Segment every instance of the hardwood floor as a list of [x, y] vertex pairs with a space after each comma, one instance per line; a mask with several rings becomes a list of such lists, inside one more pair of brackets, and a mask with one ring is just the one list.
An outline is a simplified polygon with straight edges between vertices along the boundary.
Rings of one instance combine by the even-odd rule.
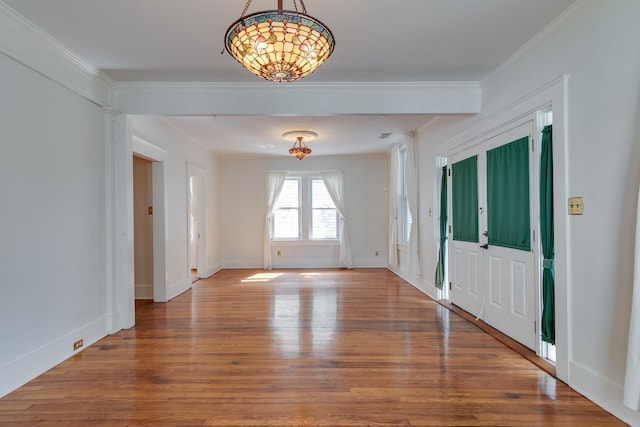
[[193, 289], [164, 304], [138, 304], [135, 327], [107, 337], [0, 400], [0, 425], [5, 426], [462, 426], [585, 426], [624, 425], [619, 420], [567, 387], [471, 323], [432, 300], [387, 270], [379, 269], [349, 270], [285, 270], [279, 271], [225, 270], [195, 283]]

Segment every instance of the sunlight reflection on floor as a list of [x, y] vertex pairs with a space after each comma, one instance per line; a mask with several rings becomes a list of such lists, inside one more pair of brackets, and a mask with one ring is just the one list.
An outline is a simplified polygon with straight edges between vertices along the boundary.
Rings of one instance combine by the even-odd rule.
[[248, 282], [267, 282], [278, 277], [282, 275], [284, 273], [258, 273], [251, 276], [241, 280], [241, 282], [245, 283]]

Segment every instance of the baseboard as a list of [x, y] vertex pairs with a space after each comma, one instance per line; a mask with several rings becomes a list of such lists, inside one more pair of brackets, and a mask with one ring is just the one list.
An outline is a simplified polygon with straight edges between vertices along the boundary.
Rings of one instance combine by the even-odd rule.
[[569, 386], [596, 404], [631, 426], [640, 426], [640, 413], [632, 410], [623, 405], [623, 390], [621, 386], [612, 383], [608, 380], [590, 369], [574, 361], [570, 361], [569, 366]]
[[435, 283], [424, 279], [420, 280], [421, 285], [419, 289], [421, 290], [428, 295], [431, 299], [438, 300], [438, 289], [436, 288]]
[[134, 289], [135, 293], [135, 299], [153, 299], [153, 284], [136, 284]]
[[121, 326], [121, 315], [120, 311], [107, 314], [106, 319], [106, 328], [108, 334], [112, 334], [117, 332], [122, 329]]
[[206, 267], [204, 274], [205, 274], [204, 277], [200, 277], [203, 278], [207, 278], [213, 275], [218, 272], [222, 269], [219, 263], [214, 265], [211, 265]]
[[407, 282], [426, 295], [432, 299], [436, 300], [435, 295], [429, 292], [429, 286], [422, 280], [418, 277], [414, 277], [399, 269], [391, 265], [387, 265], [386, 268]]
[[[99, 340], [107, 335], [108, 325], [108, 316], [104, 316], [59, 338], [5, 365], [0, 368], [0, 398], [28, 382]], [[81, 338], [85, 344], [81, 349], [73, 352], [73, 343]]]
[[354, 259], [353, 264], [354, 268], [386, 268], [387, 266], [386, 260], [382, 257], [378, 256], [379, 257], [364, 259]]
[[168, 286], [167, 291], [167, 301], [172, 299], [184, 292], [190, 289], [192, 285], [190, 277], [188, 277]]
[[222, 260], [220, 269], [263, 269], [263, 264], [261, 263], [259, 265], [244, 261], [230, 260]]
[[272, 260], [272, 264], [274, 269], [283, 268], [283, 269], [292, 268], [303, 268], [312, 269], [316, 268], [320, 269], [335, 268], [339, 268], [341, 267], [337, 261], [324, 259], [305, 259], [295, 260], [289, 259], [280, 261], [274, 258]]

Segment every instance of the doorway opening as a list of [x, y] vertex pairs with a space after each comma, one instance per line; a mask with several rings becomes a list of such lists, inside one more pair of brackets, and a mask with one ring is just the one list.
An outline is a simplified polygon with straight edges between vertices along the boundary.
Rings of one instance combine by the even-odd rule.
[[187, 192], [188, 198], [187, 215], [188, 221], [187, 238], [188, 242], [187, 255], [189, 272], [188, 273], [192, 283], [202, 278], [207, 277], [206, 270], [206, 250], [205, 191], [205, 172], [203, 169], [191, 164], [187, 164]]
[[154, 269], [153, 256], [153, 196], [152, 173], [152, 161], [133, 155], [133, 183], [134, 261], [134, 294], [136, 300], [153, 300]]

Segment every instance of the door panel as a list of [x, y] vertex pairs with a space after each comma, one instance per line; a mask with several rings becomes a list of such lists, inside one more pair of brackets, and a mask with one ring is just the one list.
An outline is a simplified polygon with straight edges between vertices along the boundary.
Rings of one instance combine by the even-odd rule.
[[452, 303], [453, 303], [472, 313], [476, 313], [481, 309], [483, 292], [481, 279], [482, 275], [482, 265], [481, 256], [476, 249], [471, 246], [475, 246], [464, 241], [464, 244], [455, 245], [453, 260], [454, 264], [452, 270]]
[[489, 254], [486, 256], [489, 258], [488, 281], [490, 285], [490, 303], [496, 306], [501, 307], [503, 303], [503, 285], [502, 280], [504, 276], [502, 272], [502, 258], [496, 257]]
[[486, 254], [488, 266], [487, 282], [490, 293], [484, 312], [483, 320], [529, 348], [535, 349], [535, 313], [534, 271], [533, 254], [529, 252], [490, 246]]
[[515, 315], [521, 318], [526, 319], [529, 313], [527, 305], [528, 300], [527, 289], [527, 266], [521, 262], [513, 262], [511, 268], [513, 280], [513, 285], [511, 290], [512, 298], [512, 310], [511, 314]]

